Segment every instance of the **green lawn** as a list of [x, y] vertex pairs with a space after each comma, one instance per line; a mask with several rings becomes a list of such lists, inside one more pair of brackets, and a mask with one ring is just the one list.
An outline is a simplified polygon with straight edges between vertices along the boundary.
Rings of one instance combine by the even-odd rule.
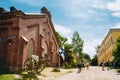
[[[19, 74], [17, 78], [17, 74], [0, 74], [0, 80], [21, 80], [21, 78], [24, 80], [37, 80], [37, 77], [34, 74]], [[20, 78], [20, 77], [22, 77]], [[16, 76], [16, 77], [15, 77]]]
[[0, 74], [0, 80], [15, 80], [15, 78], [13, 74]]

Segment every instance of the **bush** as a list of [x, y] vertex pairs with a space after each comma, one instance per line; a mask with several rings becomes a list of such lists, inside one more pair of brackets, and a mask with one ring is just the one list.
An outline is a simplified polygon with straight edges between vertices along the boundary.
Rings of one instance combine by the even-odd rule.
[[69, 65], [64, 66], [65, 69], [68, 69], [73, 68]]
[[117, 72], [120, 73], [120, 69], [118, 69]]
[[60, 72], [60, 69], [59, 68], [55, 68], [51, 71], [54, 72]]

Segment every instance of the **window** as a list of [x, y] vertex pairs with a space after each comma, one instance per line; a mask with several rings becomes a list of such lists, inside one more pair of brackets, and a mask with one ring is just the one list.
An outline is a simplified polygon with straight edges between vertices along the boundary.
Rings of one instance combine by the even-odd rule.
[[34, 53], [34, 41], [32, 39], [29, 41], [28, 48], [28, 52], [30, 58], [32, 53], [33, 55]]
[[2, 38], [0, 36], [0, 47], [2, 44]]

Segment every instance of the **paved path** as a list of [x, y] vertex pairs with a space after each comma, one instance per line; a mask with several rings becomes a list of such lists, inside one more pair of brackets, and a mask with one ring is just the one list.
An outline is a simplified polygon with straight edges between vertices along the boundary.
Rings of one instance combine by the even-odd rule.
[[103, 71], [102, 72], [101, 67], [89, 67], [89, 70], [85, 69], [82, 69], [81, 73], [77, 73], [77, 69], [75, 69], [73, 73], [70, 73], [59, 77], [54, 80], [120, 80], [120, 74], [115, 72], [115, 70], [114, 69], [110, 70], [107, 70]]

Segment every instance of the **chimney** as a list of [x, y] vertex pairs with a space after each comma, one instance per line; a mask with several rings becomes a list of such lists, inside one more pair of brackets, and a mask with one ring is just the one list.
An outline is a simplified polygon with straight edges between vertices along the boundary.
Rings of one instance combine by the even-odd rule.
[[13, 6], [11, 7], [10, 8], [10, 12], [12, 12], [19, 11]]
[[8, 12], [3, 8], [1, 7], [0, 9], [0, 13], [3, 13]]
[[44, 13], [48, 15], [51, 20], [51, 16], [50, 11], [46, 10], [48, 9], [44, 7], [42, 8], [41, 9], [41, 13]]

